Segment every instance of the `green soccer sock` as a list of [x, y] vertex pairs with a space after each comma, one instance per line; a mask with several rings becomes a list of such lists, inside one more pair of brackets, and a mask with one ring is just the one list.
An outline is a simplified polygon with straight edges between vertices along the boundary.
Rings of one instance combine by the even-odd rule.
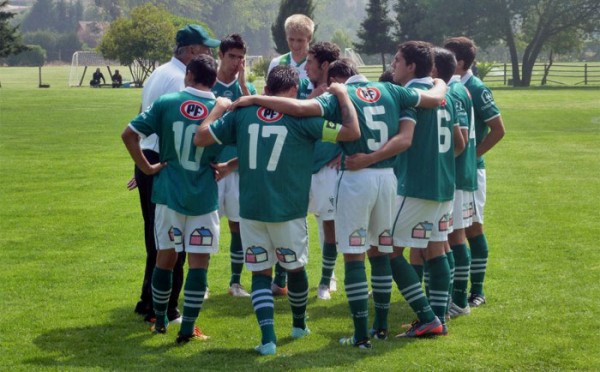
[[388, 329], [388, 317], [392, 288], [392, 274], [389, 255], [380, 256], [370, 257], [369, 259], [371, 266], [371, 284], [372, 288], [375, 313], [373, 329]]
[[324, 242], [322, 248], [322, 274], [321, 279], [319, 284], [329, 287], [333, 271], [335, 266], [337, 255], [337, 249], [335, 243], [328, 243]]
[[274, 301], [271, 289], [271, 278], [266, 275], [252, 275], [252, 287], [251, 298], [253, 307], [262, 335], [261, 343], [264, 344], [271, 342], [276, 343], [276, 337], [274, 327]]
[[306, 328], [306, 310], [308, 299], [309, 286], [308, 279], [305, 269], [299, 272], [288, 272], [288, 300], [291, 307], [293, 319], [293, 327], [304, 329]]
[[415, 313], [419, 320], [424, 323], [428, 323], [434, 320], [435, 316], [430, 305], [428, 300], [423, 291], [420, 278], [411, 266], [401, 254], [390, 261], [393, 278], [398, 288], [409, 305]]
[[452, 297], [453, 290], [453, 286], [455, 271], [455, 259], [452, 251], [446, 252], [447, 257], [450, 270], [450, 281], [448, 293], [448, 302], [446, 307], [446, 311], [447, 311], [451, 301]]
[[194, 331], [194, 324], [200, 313], [204, 300], [204, 296], [207, 284], [207, 269], [195, 268], [196, 269], [189, 268], [184, 287], [184, 301], [182, 321], [180, 331], [180, 335], [192, 335]]
[[172, 287], [172, 281], [173, 271], [159, 268], [160, 267], [155, 267], [153, 273], [152, 282], [152, 286], [153, 308], [156, 316], [155, 327], [158, 329], [168, 324], [168, 320], [166, 314]]
[[423, 282], [426, 296], [429, 298], [429, 294], [430, 276], [429, 268], [427, 262], [426, 260], [423, 264]]
[[423, 282], [424, 272], [424, 266], [422, 265], [411, 264], [413, 270], [417, 276], [419, 283], [421, 283]]
[[472, 258], [470, 267], [471, 283], [471, 288], [470, 293], [475, 294], [484, 295], [483, 285], [486, 271], [488, 256], [488, 246], [486, 238], [484, 234], [472, 238], [468, 238]]
[[365, 265], [363, 261], [353, 261], [345, 263], [345, 281], [344, 279], [345, 290], [354, 324], [354, 334], [355, 340], [360, 341], [368, 338], [368, 295], [369, 289], [365, 269]]
[[431, 307], [434, 313], [443, 324], [445, 321], [445, 317], [448, 300], [448, 293], [450, 281], [450, 269], [448, 263], [447, 255], [442, 255], [427, 261], [430, 273], [430, 284], [429, 299]]
[[286, 287], [287, 275], [287, 271], [281, 266], [279, 262], [277, 262], [275, 266], [275, 275], [273, 279], [273, 283], [282, 288]]
[[231, 232], [231, 236], [230, 249], [231, 273], [231, 277], [229, 285], [236, 284], [240, 284], [241, 274], [243, 269], [244, 261], [244, 254], [241, 239], [240, 233]]
[[469, 277], [470, 261], [470, 255], [466, 244], [453, 245], [451, 248], [455, 259], [455, 270], [453, 287], [452, 300], [458, 307], [465, 308], [467, 305], [467, 290]]

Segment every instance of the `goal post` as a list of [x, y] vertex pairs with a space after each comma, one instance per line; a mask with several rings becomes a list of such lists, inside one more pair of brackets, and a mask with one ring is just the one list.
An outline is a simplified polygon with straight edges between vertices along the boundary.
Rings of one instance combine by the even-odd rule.
[[78, 51], [73, 54], [68, 83], [70, 87], [79, 86], [83, 85], [88, 66], [90, 66], [94, 69], [98, 67], [105, 67], [108, 71], [109, 75], [104, 77], [109, 81], [110, 81], [112, 75], [111, 66], [118, 67], [122, 66], [120, 62], [112, 60], [106, 59], [99, 53], [94, 51]]
[[350, 59], [357, 67], [365, 66], [365, 64], [360, 55], [351, 48], [345, 48], [343, 53], [343, 57]]

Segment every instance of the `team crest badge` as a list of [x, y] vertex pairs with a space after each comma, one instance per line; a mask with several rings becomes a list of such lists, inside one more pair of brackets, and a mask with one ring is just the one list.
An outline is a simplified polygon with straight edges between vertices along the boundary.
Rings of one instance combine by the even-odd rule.
[[298, 261], [297, 260], [296, 253], [290, 249], [286, 248], [277, 248], [276, 250], [276, 254], [279, 262], [289, 263]]
[[266, 250], [262, 247], [252, 246], [246, 249], [245, 258], [245, 262], [248, 263], [259, 263], [266, 262], [268, 259], [268, 254]]
[[200, 229], [196, 229], [191, 233], [190, 237], [189, 246], [212, 246], [213, 242], [213, 236], [212, 232], [208, 229], [201, 227]]
[[361, 87], [357, 88], [356, 93], [357, 97], [363, 101], [368, 103], [372, 103], [376, 102], [380, 99], [381, 95], [381, 93], [379, 89], [375, 87]]
[[193, 120], [197, 120], [204, 119], [208, 114], [208, 110], [206, 106], [200, 102], [189, 100], [182, 103], [180, 107], [180, 111], [182, 115], [189, 119]]
[[283, 114], [275, 111], [268, 108], [262, 107], [260, 107], [257, 112], [257, 116], [263, 121], [269, 123], [271, 123], [277, 121], [283, 117]]
[[433, 223], [432, 223], [425, 221], [426, 222], [421, 222], [416, 225], [413, 227], [411, 236], [415, 239], [428, 239], [430, 238], [433, 227]]

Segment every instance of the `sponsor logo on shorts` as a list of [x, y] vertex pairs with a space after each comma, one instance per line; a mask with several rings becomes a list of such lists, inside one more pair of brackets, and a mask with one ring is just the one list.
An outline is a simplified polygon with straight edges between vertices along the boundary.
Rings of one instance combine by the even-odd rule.
[[210, 229], [202, 227], [194, 230], [190, 236], [189, 246], [212, 246], [214, 237]]
[[182, 238], [182, 232], [178, 228], [172, 227], [171, 227], [168, 233], [169, 235], [170, 241], [174, 242], [177, 246], [178, 245], [182, 244], [183, 239]]
[[360, 87], [356, 89], [356, 94], [359, 99], [368, 103], [372, 103], [376, 102], [380, 99], [381, 95], [381, 93], [378, 88], [372, 87]]
[[182, 103], [180, 107], [180, 111], [182, 115], [189, 119], [195, 120], [204, 119], [208, 114], [208, 110], [206, 106], [200, 102], [191, 100], [189, 100]]
[[245, 258], [245, 262], [248, 263], [260, 263], [268, 261], [268, 253], [264, 248], [255, 246], [252, 246], [246, 249]]
[[352, 246], [364, 246], [366, 243], [366, 230], [363, 228], [362, 228], [355, 230], [349, 237], [349, 245]]
[[260, 107], [257, 112], [257, 116], [263, 121], [269, 123], [277, 121], [283, 117], [283, 114], [277, 112], [268, 108], [262, 107]]
[[417, 239], [428, 239], [430, 238], [433, 227], [433, 223], [425, 221], [426, 222], [421, 222], [414, 226], [412, 230], [412, 238]]
[[383, 233], [379, 235], [379, 245], [382, 246], [391, 246], [393, 245], [393, 241], [392, 236], [390, 232], [390, 230], [384, 230], [384, 232]]
[[438, 223], [438, 230], [441, 231], [447, 231], [452, 226], [452, 222], [451, 217], [449, 214], [444, 214], [440, 219]]
[[288, 248], [277, 248], [276, 250], [276, 254], [278, 261], [285, 263], [297, 262], [297, 257], [295, 252], [292, 250]]

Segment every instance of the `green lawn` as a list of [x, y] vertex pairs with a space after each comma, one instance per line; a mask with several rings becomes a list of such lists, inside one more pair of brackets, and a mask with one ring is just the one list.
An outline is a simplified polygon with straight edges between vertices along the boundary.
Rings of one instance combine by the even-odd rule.
[[[137, 193], [125, 189], [134, 167], [120, 139], [120, 133], [139, 108], [141, 89], [113, 89], [67, 88], [69, 67], [44, 67], [42, 80], [52, 88], [39, 90], [37, 69], [0, 67], [0, 206], [0, 370], [291, 370], [600, 370], [600, 255], [597, 242], [600, 199], [600, 89], [543, 89], [497, 90], [494, 95], [503, 113], [508, 135], [488, 157], [488, 205], [486, 211], [486, 229], [491, 250], [486, 289], [488, 303], [468, 317], [451, 321], [448, 337], [425, 340], [392, 340], [377, 343], [367, 352], [339, 347], [336, 340], [353, 332], [342, 286], [329, 303], [315, 300], [320, 269], [319, 248], [311, 244], [309, 325], [313, 332], [308, 338], [291, 342], [291, 316], [287, 299], [276, 300], [276, 329], [279, 337], [277, 357], [258, 357], [251, 350], [259, 341], [259, 331], [249, 299], [233, 299], [227, 293], [229, 274], [228, 234], [225, 222], [220, 252], [212, 258], [209, 274], [211, 297], [205, 304], [198, 322], [211, 341], [175, 347], [176, 326], [165, 337], [152, 335], [133, 309], [139, 295], [145, 255]], [[389, 315], [394, 334], [400, 332], [400, 324], [414, 318], [396, 290]], [[344, 265], [339, 259], [335, 272], [342, 283]], [[244, 270], [242, 282], [249, 289], [251, 276]], [[310, 218], [312, 241], [316, 241], [316, 226]]]

